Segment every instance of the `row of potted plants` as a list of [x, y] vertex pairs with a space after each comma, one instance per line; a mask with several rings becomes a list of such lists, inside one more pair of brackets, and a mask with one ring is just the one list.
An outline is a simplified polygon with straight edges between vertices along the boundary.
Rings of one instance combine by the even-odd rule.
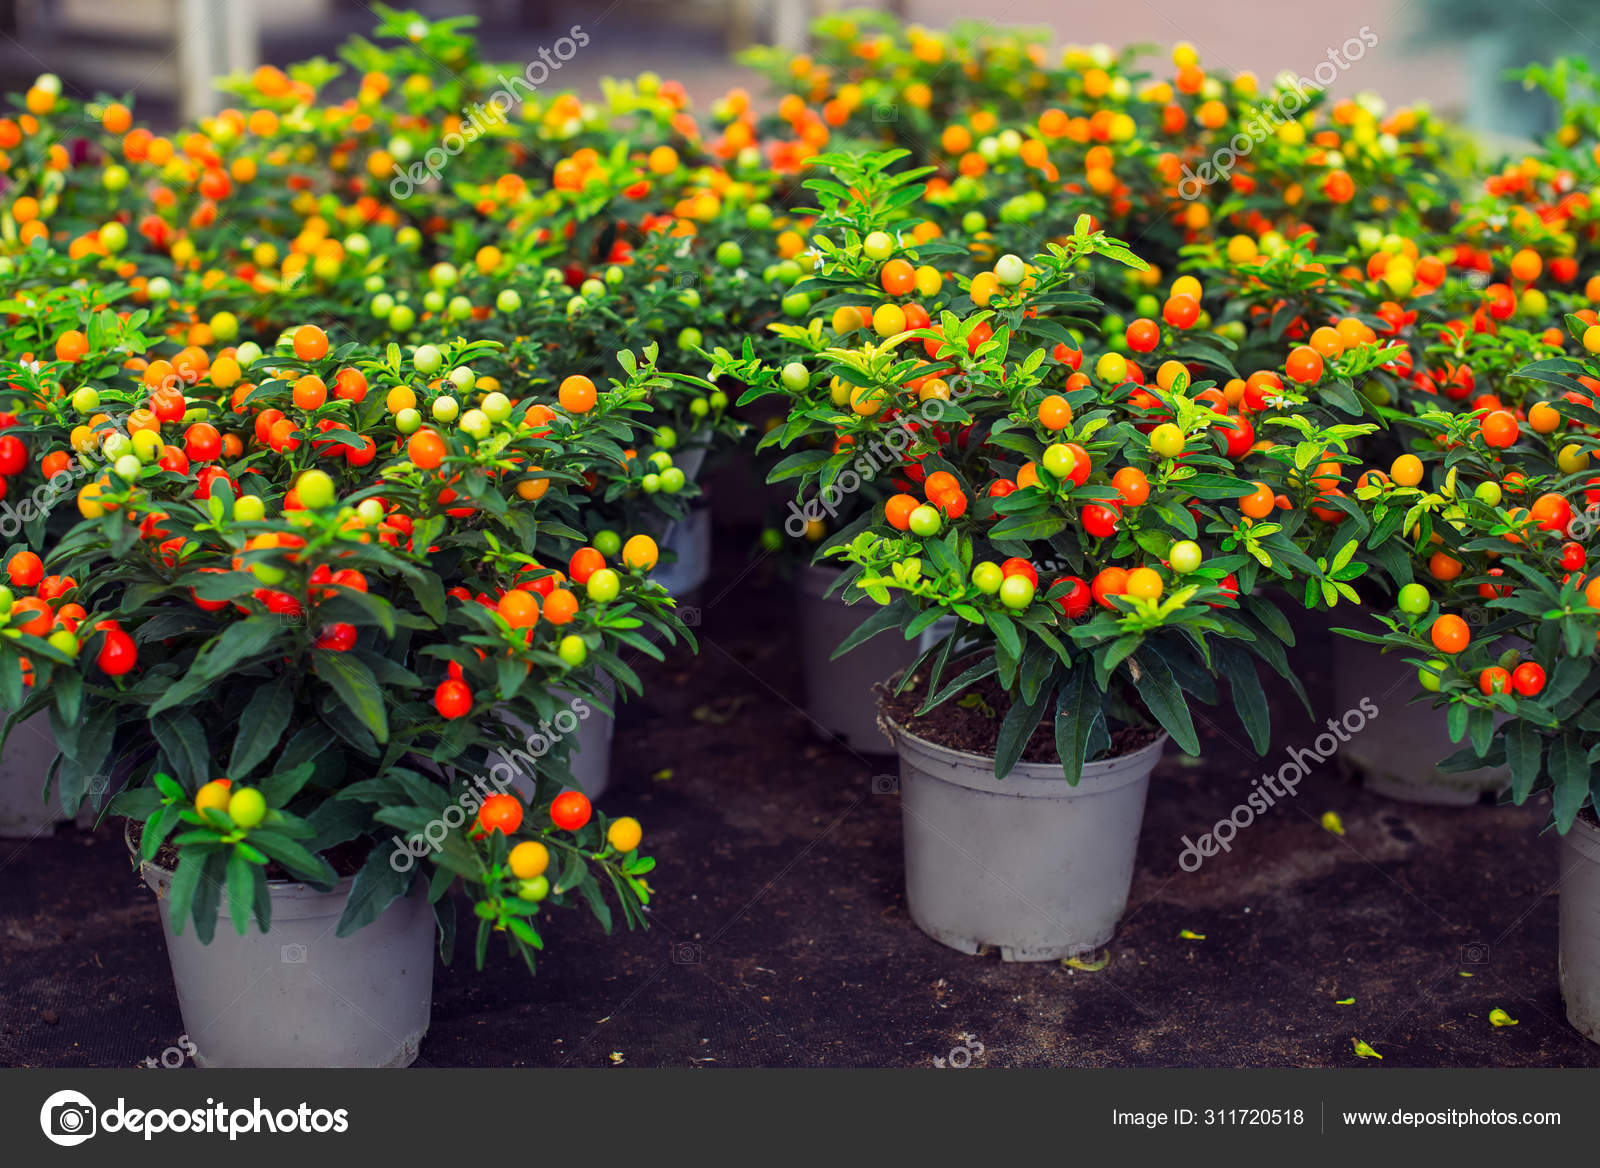
[[[1560, 363], [1588, 346], [1597, 136], [1593, 106], [1569, 91], [1562, 127], [1544, 154], [1491, 168], [1427, 112], [1325, 98], [1318, 83], [1207, 71], [1186, 45], [1156, 77], [1136, 57], [986, 29], [935, 33], [868, 16], [824, 19], [813, 55], [755, 54], [782, 88], [771, 108], [736, 90], [696, 117], [681, 87], [649, 75], [606, 86], [600, 101], [535, 91], [481, 57], [463, 26], [381, 8], [378, 32], [326, 60], [233, 80], [239, 106], [171, 137], [137, 126], [124, 100], [70, 100], [45, 76], [0, 121], [3, 426], [0, 473], [16, 509], [0, 690], [13, 730], [48, 716], [61, 744], [50, 797], [126, 815], [170, 925], [175, 967], [203, 954], [224, 900], [239, 931], [302, 918], [317, 939], [406, 925], [408, 982], [393, 1022], [322, 1048], [247, 1049], [268, 1027], [196, 1039], [211, 1060], [407, 1062], [425, 1020], [429, 916], [450, 948], [452, 886], [471, 889], [478, 961], [497, 930], [532, 964], [540, 905], [583, 902], [639, 925], [649, 892], [637, 825], [589, 809], [603, 767], [585, 774], [615, 695], [640, 688], [631, 660], [691, 639], [652, 574], [686, 551], [699, 464], [743, 438], [741, 415], [778, 404], [762, 443], [775, 482], [801, 488], [780, 526], [818, 562], [800, 570], [810, 650], [836, 644], [888, 692], [880, 709], [809, 659], [815, 720], [858, 747], [902, 750], [911, 910], [941, 941], [1039, 959], [1101, 945], [1122, 909], [1150, 770], [1166, 737], [1198, 750], [1189, 703], [1230, 701], [1258, 749], [1268, 741], [1260, 663], [1296, 688], [1285, 609], [1414, 601], [1412, 554], [1443, 605], [1513, 548], [1467, 545], [1469, 520], [1502, 525], [1587, 491], [1595, 372]], [[1454, 689], [1441, 725], [1484, 745], [1475, 762], [1501, 766], [1502, 749]], [[1505, 724], [1551, 740], [1581, 723], [1499, 703]], [[1456, 484], [1473, 458], [1505, 496], [1464, 503]], [[294, 963], [274, 959], [284, 996], [305, 997]], [[1556, 826], [1579, 824], [1570, 781]], [[704, 570], [680, 561], [680, 591]]]
[[[1513, 799], [1554, 786], [1554, 827], [1567, 834], [1562, 979], [1573, 1024], [1594, 1038], [1592, 901], [1582, 899], [1596, 753], [1587, 726], [1600, 607], [1584, 576], [1595, 525], [1575, 515], [1572, 499], [1595, 501], [1596, 370], [1556, 354], [1600, 346], [1589, 296], [1561, 292], [1579, 279], [1588, 202], [1541, 206], [1522, 237], [1554, 245], [1552, 263], [1531, 247], [1426, 253], [1435, 237], [1490, 235], [1489, 206], [1449, 206], [1442, 230], [1414, 220], [1420, 239], [1370, 239], [1371, 225], [1339, 218], [1289, 233], [1210, 239], [1168, 178], [1167, 205], [1191, 231], [1166, 259], [1187, 270], [1130, 323], [1089, 292], [1132, 287], [1087, 261], [1097, 254], [1138, 274], [1153, 270], [1097, 225], [1150, 236], [1157, 199], [1129, 197], [1105, 219], [1036, 207], [1016, 221], [1049, 241], [1030, 261], [985, 242], [945, 244], [950, 191], [988, 166], [946, 166], [953, 134], [937, 150], [823, 157], [833, 174], [816, 181], [818, 274], [800, 284], [821, 314], [806, 325], [773, 325], [792, 350], [750, 394], [788, 398], [786, 421], [766, 441], [789, 453], [772, 472], [833, 513], [840, 490], [858, 500], [818, 560], [844, 561], [843, 592], [873, 610], [844, 649], [882, 637], [912, 646], [942, 618], [958, 618], [932, 647], [902, 649], [907, 666], [887, 681], [878, 715], [901, 755], [908, 905], [925, 932], [962, 950], [995, 945], [1008, 960], [1068, 956], [1103, 945], [1125, 903], [1148, 775], [1166, 735], [1197, 752], [1189, 701], [1217, 702], [1222, 681], [1258, 750], [1268, 741], [1258, 659], [1283, 673], [1290, 625], [1262, 588], [1276, 583], [1310, 609], [1375, 600], [1413, 615], [1375, 643], [1456, 655], [1468, 642], [1466, 618], [1440, 611], [1411, 565], [1449, 600], [1474, 595], [1509, 656], [1446, 688], [1444, 731], [1475, 746], [1443, 766], [1457, 770], [1509, 767]], [[975, 148], [983, 164], [1011, 157], [1058, 183], [1056, 135], [1025, 103]], [[887, 39], [862, 35], [831, 102], [877, 75]], [[1540, 161], [1513, 172], [1571, 193], [1575, 177]], [[1486, 203], [1515, 203], [1538, 189], [1489, 177]], [[994, 110], [953, 94], [940, 112], [975, 123]], [[1132, 110], [1118, 146], [1137, 162], [1142, 128]], [[1451, 278], [1451, 266], [1490, 272], [1507, 264], [1509, 282]], [[1245, 198], [1222, 205], [1237, 221], [1260, 215]], [[910, 53], [930, 65], [939, 59], [913, 29]], [[1439, 691], [1442, 663], [1421, 670], [1422, 690]], [[1541, 704], [1547, 669], [1562, 675]], [[1328, 203], [1350, 201], [1330, 178]], [[1573, 306], [1564, 323], [1550, 300]]]

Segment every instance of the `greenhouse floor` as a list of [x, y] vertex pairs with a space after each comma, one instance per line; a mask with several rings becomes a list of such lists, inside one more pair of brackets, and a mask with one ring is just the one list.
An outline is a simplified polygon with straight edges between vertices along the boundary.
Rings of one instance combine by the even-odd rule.
[[[1600, 1066], [1600, 1050], [1566, 1025], [1556, 984], [1557, 841], [1539, 836], [1546, 807], [1419, 808], [1368, 794], [1326, 765], [1192, 875], [1178, 867], [1182, 836], [1198, 837], [1238, 804], [1262, 766], [1232, 744], [1243, 737], [1230, 717], [1205, 730], [1204, 764], [1166, 753], [1152, 786], [1129, 910], [1100, 970], [965, 956], [929, 940], [908, 918], [902, 892], [898, 797], [874, 792], [873, 776], [894, 772], [893, 759], [861, 756], [819, 740], [798, 707], [801, 692], [792, 595], [773, 560], [748, 565], [754, 531], [718, 531], [720, 557], [700, 607], [702, 654], [645, 670], [646, 697], [623, 708], [606, 808], [639, 816], [658, 864], [653, 929], [606, 939], [585, 913], [542, 916], [548, 951], [535, 980], [503, 948], [492, 946], [486, 972], [471, 973], [469, 944], [436, 977], [433, 1019], [418, 1066], [924, 1066], [1344, 1066], [1357, 1064], [1356, 1039], [1395, 1066]], [[119, 831], [65, 829], [35, 842], [0, 841], [0, 1065], [133, 1067], [174, 1055], [183, 1031], [152, 897], [130, 869]], [[1295, 650], [1315, 708], [1330, 714], [1326, 632]], [[1274, 756], [1317, 732], [1294, 699], [1276, 701]], [[1343, 837], [1321, 826], [1326, 812], [1339, 816]], [[1491, 1025], [1497, 1007], [1518, 1025]]]

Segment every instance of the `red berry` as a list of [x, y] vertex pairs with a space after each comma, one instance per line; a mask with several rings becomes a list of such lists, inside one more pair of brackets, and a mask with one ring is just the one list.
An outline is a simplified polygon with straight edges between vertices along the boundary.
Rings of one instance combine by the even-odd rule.
[[1102, 538], [1112, 535], [1115, 531], [1119, 516], [1115, 506], [1096, 503], [1084, 506], [1081, 510], [1081, 519], [1084, 529], [1091, 535]]
[[347, 651], [355, 646], [357, 638], [357, 631], [354, 625], [344, 622], [339, 622], [324, 627], [318, 636], [316, 644], [318, 648], [339, 652]]
[[447, 719], [453, 719], [463, 716], [470, 711], [473, 703], [473, 697], [470, 689], [463, 681], [448, 679], [439, 684], [434, 693], [434, 706], [441, 716]]
[[1013, 557], [1006, 560], [1000, 565], [1003, 579], [1015, 575], [1024, 575], [1037, 589], [1038, 581], [1038, 574], [1033, 564], [1027, 560], [1017, 557]]
[[1076, 576], [1063, 577], [1058, 583], [1066, 582], [1070, 588], [1055, 601], [1068, 619], [1076, 620], [1086, 615], [1093, 601], [1092, 591], [1086, 581]]
[[130, 635], [119, 630], [111, 630], [106, 633], [105, 641], [97, 658], [97, 664], [102, 671], [110, 676], [122, 676], [131, 671], [137, 663], [138, 654], [136, 644]]
[[1526, 697], [1532, 697], [1541, 692], [1545, 685], [1546, 675], [1542, 667], [1532, 662], [1526, 662], [1516, 667], [1511, 676], [1511, 684], [1517, 693]]
[[552, 821], [558, 828], [569, 831], [578, 831], [589, 821], [591, 814], [591, 802], [579, 791], [566, 791], [556, 797], [552, 804], [550, 813]]

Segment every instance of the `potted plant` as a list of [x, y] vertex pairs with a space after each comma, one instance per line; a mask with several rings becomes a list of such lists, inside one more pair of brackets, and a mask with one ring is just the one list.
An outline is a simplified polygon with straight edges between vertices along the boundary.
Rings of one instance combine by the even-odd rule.
[[[786, 333], [807, 348], [808, 387], [798, 390], [781, 441], [820, 438], [781, 469], [825, 491], [865, 445], [900, 449], [894, 473], [917, 489], [893, 495], [829, 545], [847, 565], [848, 596], [879, 606], [839, 650], [881, 633], [913, 640], [942, 617], [955, 616], [956, 628], [891, 682], [878, 709], [900, 755], [909, 911], [926, 933], [967, 953], [994, 945], [1008, 961], [1070, 957], [1106, 943], [1125, 904], [1150, 773], [1169, 734], [1191, 755], [1201, 748], [1188, 702], [1218, 703], [1222, 677], [1255, 748], [1267, 745], [1267, 710], [1255, 662], [1263, 659], [1297, 688], [1284, 654], [1287, 631], [1281, 611], [1254, 592], [1259, 579], [1305, 584], [1308, 605], [1352, 599], [1365, 518], [1338, 486], [1349, 443], [1373, 425], [1321, 423], [1305, 394], [1286, 388], [1252, 421], [1195, 371], [1225, 359], [1225, 349], [1185, 331], [1197, 318], [1174, 311], [1142, 349], [1174, 353], [1152, 378], [1114, 351], [1077, 373], [1083, 355], [1062, 321], [1092, 320], [1100, 307], [1079, 278], [1091, 260], [1141, 266], [1123, 244], [1089, 228], [1087, 219], [1030, 263], [1009, 254], [958, 286], [935, 323], [897, 276], [940, 248], [916, 240], [915, 170], [891, 176], [896, 156], [827, 157], [837, 177], [818, 180], [820, 273], [805, 286], [830, 302], [824, 289], [874, 278], [886, 293], [865, 331], [824, 342], [818, 326]], [[915, 411], [931, 398], [942, 403], [937, 426]], [[1182, 284], [1173, 299], [1195, 303]]]
[[[1416, 487], [1376, 480], [1361, 488], [1378, 526], [1406, 533], [1418, 571], [1415, 579], [1400, 574], [1395, 609], [1376, 618], [1382, 631], [1340, 630], [1399, 654], [1416, 672], [1418, 695], [1444, 711], [1452, 737], [1462, 748], [1438, 765], [1449, 771], [1501, 766], [1509, 773], [1509, 797], [1517, 805], [1546, 794], [1561, 843], [1560, 980], [1570, 1022], [1591, 1040], [1600, 1041], [1600, 828], [1593, 811], [1600, 774], [1600, 673], [1595, 666], [1600, 630], [1600, 584], [1593, 572], [1600, 493], [1590, 462], [1599, 449], [1600, 405], [1593, 396], [1600, 362], [1563, 356], [1538, 360], [1517, 370], [1535, 386], [1521, 411], [1422, 414], [1416, 424], [1430, 440], [1416, 445], [1429, 464], [1428, 478]], [[1570, 316], [1567, 323], [1586, 348], [1600, 346], [1587, 321]]]
[[[637, 691], [640, 683], [620, 653], [662, 654], [652, 639], [688, 636], [664, 591], [647, 578], [658, 552], [649, 536], [634, 537], [610, 560], [575, 526], [587, 493], [629, 473], [624, 451], [651, 391], [666, 382], [653, 360], [622, 353], [623, 376], [603, 390], [582, 374], [567, 377], [551, 404], [490, 390], [464, 412], [453, 396], [474, 388], [473, 362], [493, 349], [489, 342], [446, 342], [411, 352], [335, 343], [315, 324], [290, 329], [266, 353], [253, 344], [152, 358], [143, 313], [95, 312], [56, 339], [51, 358], [0, 367], [15, 396], [4, 442], [21, 444], [23, 487], [45, 467], [75, 483], [76, 522], [8, 558], [0, 690], [10, 729], [47, 710], [63, 752], [49, 777], [68, 811], [107, 773], [123, 779], [107, 811], [134, 822], [129, 841], [160, 900], [181, 1001], [200, 1060], [212, 1065], [391, 1065], [409, 1062], [426, 1027], [435, 925], [447, 958], [456, 932], [452, 886], [471, 890], [479, 966], [496, 932], [534, 969], [541, 909], [585, 902], [608, 929], [613, 898], [626, 926], [642, 925], [652, 861], [638, 853], [639, 825], [593, 812], [564, 765], [569, 739], [608, 680]], [[503, 712], [542, 730], [514, 737]], [[251, 1004], [219, 1011], [217, 994], [230, 992]], [[518, 777], [532, 781], [530, 799], [512, 793]], [[224, 910], [235, 933], [216, 930]]]

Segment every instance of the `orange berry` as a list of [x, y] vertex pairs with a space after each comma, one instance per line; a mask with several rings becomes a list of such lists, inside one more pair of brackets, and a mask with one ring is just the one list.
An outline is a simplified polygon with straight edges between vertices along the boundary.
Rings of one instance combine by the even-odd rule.
[[575, 414], [587, 413], [596, 404], [597, 396], [596, 387], [591, 379], [581, 374], [574, 374], [565, 378], [560, 385], [558, 392], [558, 399], [563, 409]]
[[294, 335], [293, 347], [296, 357], [303, 361], [316, 361], [326, 355], [330, 344], [327, 335], [320, 327], [310, 324], [304, 324], [297, 328]]

